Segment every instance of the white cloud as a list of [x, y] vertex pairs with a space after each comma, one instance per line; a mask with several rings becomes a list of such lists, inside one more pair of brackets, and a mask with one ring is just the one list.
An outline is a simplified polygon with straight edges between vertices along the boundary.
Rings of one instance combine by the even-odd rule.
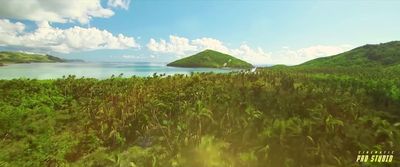
[[199, 48], [198, 50], [210, 49], [226, 53], [230, 52], [229, 51], [229, 49], [220, 41], [216, 39], [210, 38], [202, 38], [198, 39], [192, 40], [192, 44], [198, 47]]
[[129, 3], [130, 5], [131, 0], [108, 0], [108, 6], [116, 8], [121, 8], [127, 10], [129, 7]]
[[[108, 18], [114, 15], [114, 12], [109, 8], [104, 8], [101, 4], [101, 0], [1, 0], [0, 11], [0, 17], [4, 18], [17, 19], [36, 21], [44, 21], [64, 23], [68, 22], [77, 21], [80, 23], [88, 23], [90, 19], [95, 17], [104, 18]], [[108, 0], [108, 6], [110, 7], [128, 9], [130, 0]]]
[[297, 56], [301, 58], [305, 58], [312, 59], [319, 57], [322, 57], [336, 54], [340, 53], [348, 49], [350, 45], [335, 46], [317, 45], [315, 46], [300, 49], [297, 51], [298, 55]]
[[229, 53], [233, 54], [231, 55], [235, 55], [239, 58], [249, 62], [253, 64], [264, 64], [269, 62], [271, 57], [272, 56], [268, 53], [264, 52], [264, 50], [259, 47], [256, 49], [251, 48], [251, 47], [246, 44], [242, 44], [239, 48], [235, 49], [231, 49]]
[[9, 19], [3, 19], [5, 20], [0, 19], [0, 34], [2, 34], [15, 35], [20, 33], [24, 31], [25, 27], [25, 25], [20, 22], [13, 23], [8, 20]]
[[290, 49], [289, 47], [285, 47], [284, 49], [274, 53], [274, 58], [272, 58], [271, 63], [272, 64], [299, 64], [319, 57], [323, 57], [335, 55], [349, 50], [353, 47], [350, 45], [316, 45], [312, 46], [298, 49]]
[[13, 23], [7, 20], [0, 20], [0, 25], [4, 25], [9, 28], [2, 28], [0, 32], [0, 45], [17, 46], [57, 52], [63, 53], [67, 53], [75, 51], [79, 51], [99, 49], [119, 49], [136, 48], [140, 47], [135, 41], [133, 37], [127, 37], [121, 34], [115, 35], [105, 30], [100, 30], [96, 28], [84, 28], [77, 26], [66, 29], [54, 28], [45, 21], [37, 23], [38, 28], [32, 32], [23, 32], [24, 26], [21, 22]]
[[196, 52], [198, 52], [206, 49], [210, 49], [225, 53], [230, 54], [240, 59], [256, 64], [267, 61], [269, 56], [268, 54], [264, 52], [261, 48], [254, 49], [250, 48], [247, 44], [243, 44], [238, 48], [231, 49], [226, 46], [220, 41], [216, 39], [210, 38], [202, 38], [191, 40], [187, 38], [170, 35], [169, 38], [169, 42], [162, 39], [158, 41], [154, 39], [150, 39], [149, 43], [147, 44], [147, 48], [152, 51], [158, 53], [169, 53], [176, 54], [179, 56], [187, 56]]
[[149, 49], [154, 52], [167, 53], [171, 53], [179, 55], [184, 55], [189, 52], [193, 52], [198, 50], [197, 49], [196, 46], [192, 45], [189, 40], [189, 39], [182, 37], [180, 37], [171, 35], [169, 36], [169, 40], [168, 42], [162, 39], [158, 42], [154, 39], [152, 37], [147, 45], [148, 49]]

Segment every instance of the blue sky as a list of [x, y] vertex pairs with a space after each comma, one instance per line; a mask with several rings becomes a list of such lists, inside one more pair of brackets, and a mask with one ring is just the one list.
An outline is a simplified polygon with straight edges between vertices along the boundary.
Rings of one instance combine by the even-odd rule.
[[[49, 53], [67, 58], [77, 58], [92, 61], [139, 61], [166, 62], [189, 55], [208, 48], [228, 53], [256, 64], [297, 64], [318, 57], [327, 56], [345, 51], [364, 44], [373, 43], [381, 43], [400, 39], [400, 12], [398, 8], [400, 2], [388, 0], [335, 0], [329, 1], [307, 0], [266, 1], [258, 0], [192, 0], [131, 0], [93, 0], [93, 4], [76, 1], [76, 5], [89, 7], [76, 12], [74, 6], [68, 3], [52, 4], [51, 7], [65, 9], [65, 11], [47, 11], [48, 4], [40, 3], [34, 8], [27, 7], [26, 15], [4, 10], [0, 11], [0, 27], [4, 28], [0, 36], [4, 39], [10, 38], [14, 42], [0, 41], [1, 50], [20, 50], [30, 52], [38, 52]], [[102, 36], [102, 40], [94, 38], [88, 41], [80, 38], [84, 38], [92, 33], [96, 36]], [[22, 4], [0, 0], [7, 8]], [[25, 26], [23, 30], [16, 29], [18, 21]], [[32, 42], [24, 42], [27, 38]], [[69, 13], [81, 13], [76, 15]], [[40, 33], [34, 33], [40, 29]], [[19, 31], [15, 33], [7, 31]], [[60, 36], [48, 36], [54, 34]]]

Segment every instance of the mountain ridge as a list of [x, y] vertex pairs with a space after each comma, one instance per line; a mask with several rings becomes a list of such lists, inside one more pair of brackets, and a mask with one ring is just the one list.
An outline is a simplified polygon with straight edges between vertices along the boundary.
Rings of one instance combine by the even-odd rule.
[[367, 44], [345, 52], [331, 56], [318, 58], [308, 61], [296, 66], [301, 67], [388, 67], [395, 66], [400, 64], [400, 41], [391, 41], [391, 42], [376, 44]]
[[3, 66], [9, 64], [29, 63], [47, 63], [66, 62], [81, 62], [84, 60], [73, 60], [65, 59], [54, 56], [47, 54], [27, 53], [22, 52], [6, 51], [0, 51], [0, 66]]

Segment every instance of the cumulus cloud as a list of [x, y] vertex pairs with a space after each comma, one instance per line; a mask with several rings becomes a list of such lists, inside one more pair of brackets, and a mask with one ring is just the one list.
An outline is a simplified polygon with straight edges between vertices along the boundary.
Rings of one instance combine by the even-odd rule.
[[298, 49], [291, 49], [288, 47], [286, 47], [279, 51], [274, 53], [274, 59], [271, 60], [272, 64], [298, 64], [320, 57], [324, 57], [334, 55], [350, 50], [353, 47], [350, 45], [316, 45], [312, 46]]
[[300, 49], [296, 52], [298, 53], [297, 56], [299, 57], [303, 57], [311, 59], [319, 57], [322, 57], [337, 54], [349, 49], [350, 47], [349, 45], [333, 46], [319, 45], [314, 46]]
[[77, 26], [66, 29], [62, 29], [50, 26], [48, 22], [44, 21], [37, 23], [38, 28], [32, 32], [25, 32], [24, 29], [25, 25], [19, 22], [13, 23], [8, 20], [0, 20], [0, 45], [17, 46], [28, 48], [40, 49], [46, 51], [51, 51], [63, 53], [67, 53], [75, 51], [81, 51], [99, 49], [119, 49], [136, 48], [140, 47], [135, 41], [133, 37], [127, 37], [121, 34], [115, 35], [105, 30], [100, 30], [96, 28], [84, 28]]
[[[109, 8], [104, 8], [101, 4], [101, 0], [13, 0], [1, 0], [0, 11], [0, 16], [3, 18], [16, 19], [38, 21], [44, 21], [64, 23], [68, 22], [77, 21], [80, 23], [88, 23], [91, 18], [95, 17], [104, 18], [108, 18], [114, 15], [114, 12]], [[108, 6], [110, 7], [128, 9], [130, 0], [108, 0]]]
[[267, 61], [270, 56], [260, 48], [254, 49], [246, 44], [242, 44], [239, 48], [232, 48], [234, 49], [229, 48], [221, 41], [216, 39], [210, 38], [202, 38], [190, 40], [188, 38], [171, 35], [169, 37], [169, 42], [161, 38], [158, 42], [154, 39], [150, 39], [147, 45], [147, 48], [152, 51], [158, 53], [170, 53], [175, 54], [180, 56], [184, 56], [192, 54], [206, 49], [210, 49], [225, 53], [231, 54], [236, 57], [243, 60], [253, 63], [258, 64], [258, 63]]
[[20, 22], [13, 23], [8, 20], [9, 19], [3, 19], [5, 20], [0, 19], [0, 34], [2, 34], [15, 35], [23, 32], [25, 28], [25, 25]]
[[108, 2], [108, 6], [116, 8], [121, 8], [127, 10], [129, 7], [131, 1], [129, 0], [109, 0]]
[[192, 41], [191, 43], [199, 49], [199, 50], [210, 49], [226, 53], [230, 52], [228, 48], [220, 41], [216, 39], [210, 38], [202, 38], [193, 40]]
[[239, 59], [240, 58], [251, 63], [256, 64], [265, 64], [269, 62], [271, 58], [271, 57], [270, 53], [266, 53], [264, 50], [259, 47], [256, 49], [251, 48], [251, 47], [246, 44], [242, 44], [239, 48], [235, 49], [231, 49], [230, 53], [233, 55], [237, 55]]
[[184, 55], [189, 52], [193, 52], [198, 50], [196, 46], [192, 45], [189, 40], [189, 39], [182, 37], [180, 37], [171, 35], [169, 36], [169, 40], [168, 42], [162, 39], [158, 42], [156, 40], [152, 38], [150, 39], [148, 44], [147, 45], [148, 49], [154, 52], [167, 53], [171, 53], [179, 55]]

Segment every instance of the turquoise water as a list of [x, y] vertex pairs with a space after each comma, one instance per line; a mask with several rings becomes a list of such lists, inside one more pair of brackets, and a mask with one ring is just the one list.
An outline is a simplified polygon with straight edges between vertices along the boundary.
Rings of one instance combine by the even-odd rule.
[[233, 71], [229, 69], [198, 68], [186, 68], [168, 67], [164, 64], [144, 63], [82, 63], [74, 62], [72, 63], [42, 63], [20, 64], [13, 64], [5, 66], [0, 66], [0, 79], [30, 78], [39, 79], [52, 79], [61, 78], [64, 76], [72, 75], [76, 75], [77, 77], [94, 78], [102, 79], [109, 78], [113, 75], [117, 76], [123, 73], [123, 77], [140, 76], [152, 76], [154, 73], [171, 75], [176, 74], [189, 74], [192, 72], [208, 72], [223, 73]]

